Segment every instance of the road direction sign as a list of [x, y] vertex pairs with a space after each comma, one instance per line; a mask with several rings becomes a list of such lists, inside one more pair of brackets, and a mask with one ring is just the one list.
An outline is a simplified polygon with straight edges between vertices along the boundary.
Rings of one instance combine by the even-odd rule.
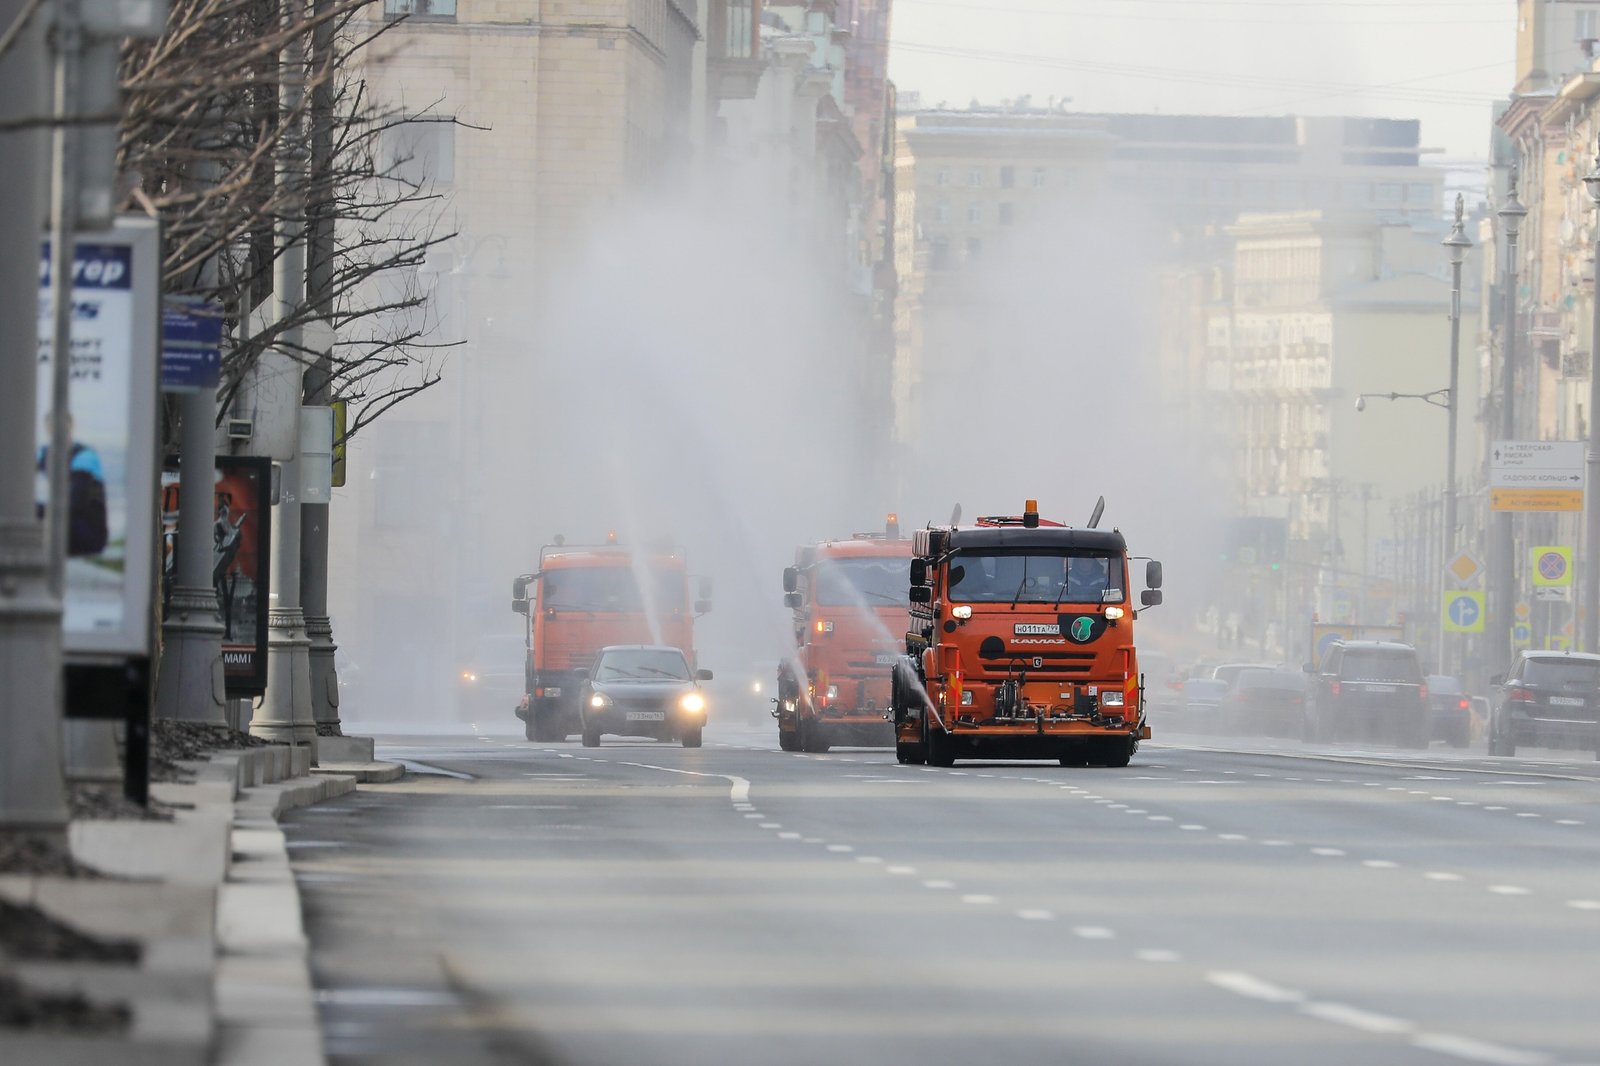
[[1471, 590], [1446, 590], [1442, 599], [1442, 627], [1445, 632], [1466, 633], [1480, 633], [1484, 631], [1484, 592]]
[[1577, 441], [1499, 441], [1492, 445], [1490, 457], [1491, 508], [1496, 511], [1582, 511], [1585, 469], [1585, 443]]
[[1448, 564], [1447, 571], [1459, 584], [1466, 585], [1482, 572], [1482, 564], [1471, 552], [1464, 551], [1459, 554]]
[[1552, 586], [1569, 587], [1573, 583], [1572, 549], [1568, 547], [1554, 546], [1539, 546], [1531, 549], [1533, 584], [1536, 588]]
[[1536, 586], [1534, 590], [1534, 598], [1536, 602], [1544, 603], [1555, 602], [1570, 602], [1570, 586]]

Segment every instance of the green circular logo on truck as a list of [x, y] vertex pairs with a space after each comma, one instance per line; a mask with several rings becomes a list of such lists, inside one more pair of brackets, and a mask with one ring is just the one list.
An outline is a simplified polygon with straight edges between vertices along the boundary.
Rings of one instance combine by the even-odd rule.
[[1069, 634], [1070, 639], [1079, 643], [1085, 643], [1093, 639], [1094, 622], [1089, 616], [1080, 616], [1071, 623]]

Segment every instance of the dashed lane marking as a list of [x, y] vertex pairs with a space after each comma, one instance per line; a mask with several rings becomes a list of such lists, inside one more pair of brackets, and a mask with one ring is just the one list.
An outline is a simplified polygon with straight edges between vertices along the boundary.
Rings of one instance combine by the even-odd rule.
[[856, 856], [856, 861], [865, 864], [882, 864], [883, 858], [876, 856]]
[[1083, 939], [1094, 940], [1107, 940], [1114, 939], [1116, 935], [1113, 930], [1098, 926], [1077, 926], [1072, 929], [1073, 934]]
[[1217, 839], [1229, 841], [1245, 841], [1249, 839], [1245, 834], [1235, 833], [1219, 833]]
[[1511, 885], [1491, 885], [1488, 889], [1491, 893], [1508, 896], [1523, 896], [1531, 894], [1531, 890], [1521, 886]]
[[966, 904], [977, 905], [991, 905], [998, 902], [997, 897], [987, 894], [969, 894], [961, 896], [961, 901]]
[[1191, 824], [1183, 824], [1179, 826], [1180, 830], [1187, 831], [1204, 831], [1207, 827], [1203, 825], [1190, 823]]
[[1544, 1066], [1552, 1061], [1551, 1057], [1542, 1053], [1506, 1047], [1470, 1038], [1447, 1034], [1421, 1033], [1412, 1038], [1411, 1043], [1418, 1048], [1445, 1054], [1470, 1061], [1491, 1064], [1495, 1066]]
[[855, 851], [853, 846], [844, 844], [830, 844], [826, 846], [829, 852], [840, 853], [847, 853]]
[[801, 838], [801, 834], [793, 831], [785, 831], [779, 833], [778, 836], [780, 839], [797, 840]]
[[913, 866], [897, 865], [886, 866], [886, 872], [892, 875], [910, 876], [916, 874], [916, 870]]
[[923, 887], [934, 890], [947, 890], [955, 888], [954, 882], [948, 880], [938, 879], [924, 880], [922, 883]]
[[1414, 1023], [1401, 1019], [1336, 1003], [1311, 1002], [1300, 1006], [1301, 1013], [1365, 1032], [1384, 1035], [1393, 1035], [1412, 1032], [1415, 1028]]
[[1363, 860], [1362, 865], [1369, 868], [1378, 869], [1391, 869], [1399, 866], [1396, 862], [1389, 860], [1375, 859]]
[[1214, 971], [1206, 975], [1206, 980], [1213, 985], [1243, 997], [1276, 1004], [1299, 1004], [1306, 1000], [1305, 993], [1280, 987], [1246, 973], [1231, 971]]
[[1022, 909], [1015, 912], [1016, 916], [1021, 919], [1031, 921], [1047, 921], [1054, 920], [1055, 914], [1049, 910], [1041, 909]]
[[1450, 872], [1436, 871], [1431, 871], [1424, 874], [1425, 879], [1441, 882], [1458, 882], [1463, 880], [1462, 875]]
[[763, 822], [758, 825], [763, 829], [778, 829], [782, 828], [781, 823], [771, 822]]
[[1312, 854], [1325, 857], [1344, 857], [1347, 853], [1342, 849], [1327, 847], [1315, 847], [1310, 849]]
[[1139, 961], [1154, 963], [1172, 963], [1181, 961], [1181, 957], [1178, 952], [1165, 949], [1144, 949], [1137, 952], [1135, 956]]
[[1600, 911], [1600, 900], [1587, 899], [1569, 900], [1567, 906], [1574, 909], [1585, 911]]

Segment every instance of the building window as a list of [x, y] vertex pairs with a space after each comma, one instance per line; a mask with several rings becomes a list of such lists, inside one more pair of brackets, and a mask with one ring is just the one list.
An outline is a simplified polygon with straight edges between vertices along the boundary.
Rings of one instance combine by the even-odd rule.
[[950, 185], [951, 175], [949, 169], [939, 169], [936, 174], [936, 185], [940, 187], [945, 187]]
[[1009, 202], [1005, 202], [998, 205], [998, 222], [1002, 225], [1011, 225], [1013, 221], [1013, 204]]
[[1009, 189], [1015, 187], [1015, 168], [1009, 165], [1000, 167], [999, 176], [1000, 188]]
[[981, 224], [983, 220], [983, 211], [981, 203], [973, 202], [968, 205], [967, 220], [969, 224]]
[[1371, 186], [1362, 182], [1345, 182], [1342, 187], [1341, 200], [1345, 205], [1358, 206], [1363, 206], [1369, 203]]
[[941, 224], [948, 224], [950, 220], [950, 204], [947, 202], [940, 202], [935, 206], [934, 215], [934, 222]]
[[1045, 186], [1047, 182], [1047, 170], [1043, 167], [1035, 167], [1033, 171], [1033, 188], [1041, 188]]
[[940, 237], [933, 240], [931, 246], [931, 254], [930, 269], [934, 271], [944, 271], [950, 269], [949, 243], [946, 238]]
[[415, 187], [452, 184], [454, 177], [454, 122], [448, 117], [430, 116], [423, 119], [400, 122], [382, 131], [378, 164], [381, 176]]
[[970, 187], [980, 187], [984, 184], [983, 179], [983, 170], [980, 168], [972, 168], [969, 173], [968, 183]]
[[967, 259], [976, 259], [981, 255], [982, 249], [982, 242], [980, 238], [973, 237], [967, 239], [966, 248]]
[[1407, 203], [1413, 206], [1432, 207], [1435, 201], [1434, 187], [1427, 183], [1410, 183], [1407, 188]]
[[1397, 183], [1379, 183], [1376, 188], [1376, 194], [1377, 203], [1381, 205], [1397, 205], [1401, 203], [1403, 198], [1403, 190], [1401, 185]]
[[384, 15], [391, 19], [405, 17], [416, 19], [448, 19], [453, 20], [456, 16], [456, 0], [384, 0]]

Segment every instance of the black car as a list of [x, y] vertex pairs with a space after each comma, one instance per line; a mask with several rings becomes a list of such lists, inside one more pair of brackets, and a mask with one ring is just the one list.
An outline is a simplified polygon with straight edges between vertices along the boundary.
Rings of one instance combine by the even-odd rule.
[[713, 679], [710, 670], [692, 670], [683, 652], [676, 647], [659, 645], [619, 645], [602, 648], [580, 689], [580, 717], [583, 746], [597, 747], [602, 734], [651, 737], [661, 740], [680, 739], [684, 747], [700, 747], [708, 703], [697, 682]]
[[1354, 641], [1333, 643], [1318, 668], [1307, 663], [1307, 671], [1313, 673], [1306, 739], [1322, 741], [1348, 739], [1388, 742], [1407, 747], [1425, 748], [1429, 741], [1431, 712], [1418, 654], [1413, 646], [1396, 642]]
[[1573, 746], [1594, 750], [1600, 759], [1600, 655], [1578, 653], [1525, 651], [1520, 654], [1510, 673], [1497, 687], [1488, 725], [1488, 750], [1490, 755], [1514, 755], [1518, 745]]

